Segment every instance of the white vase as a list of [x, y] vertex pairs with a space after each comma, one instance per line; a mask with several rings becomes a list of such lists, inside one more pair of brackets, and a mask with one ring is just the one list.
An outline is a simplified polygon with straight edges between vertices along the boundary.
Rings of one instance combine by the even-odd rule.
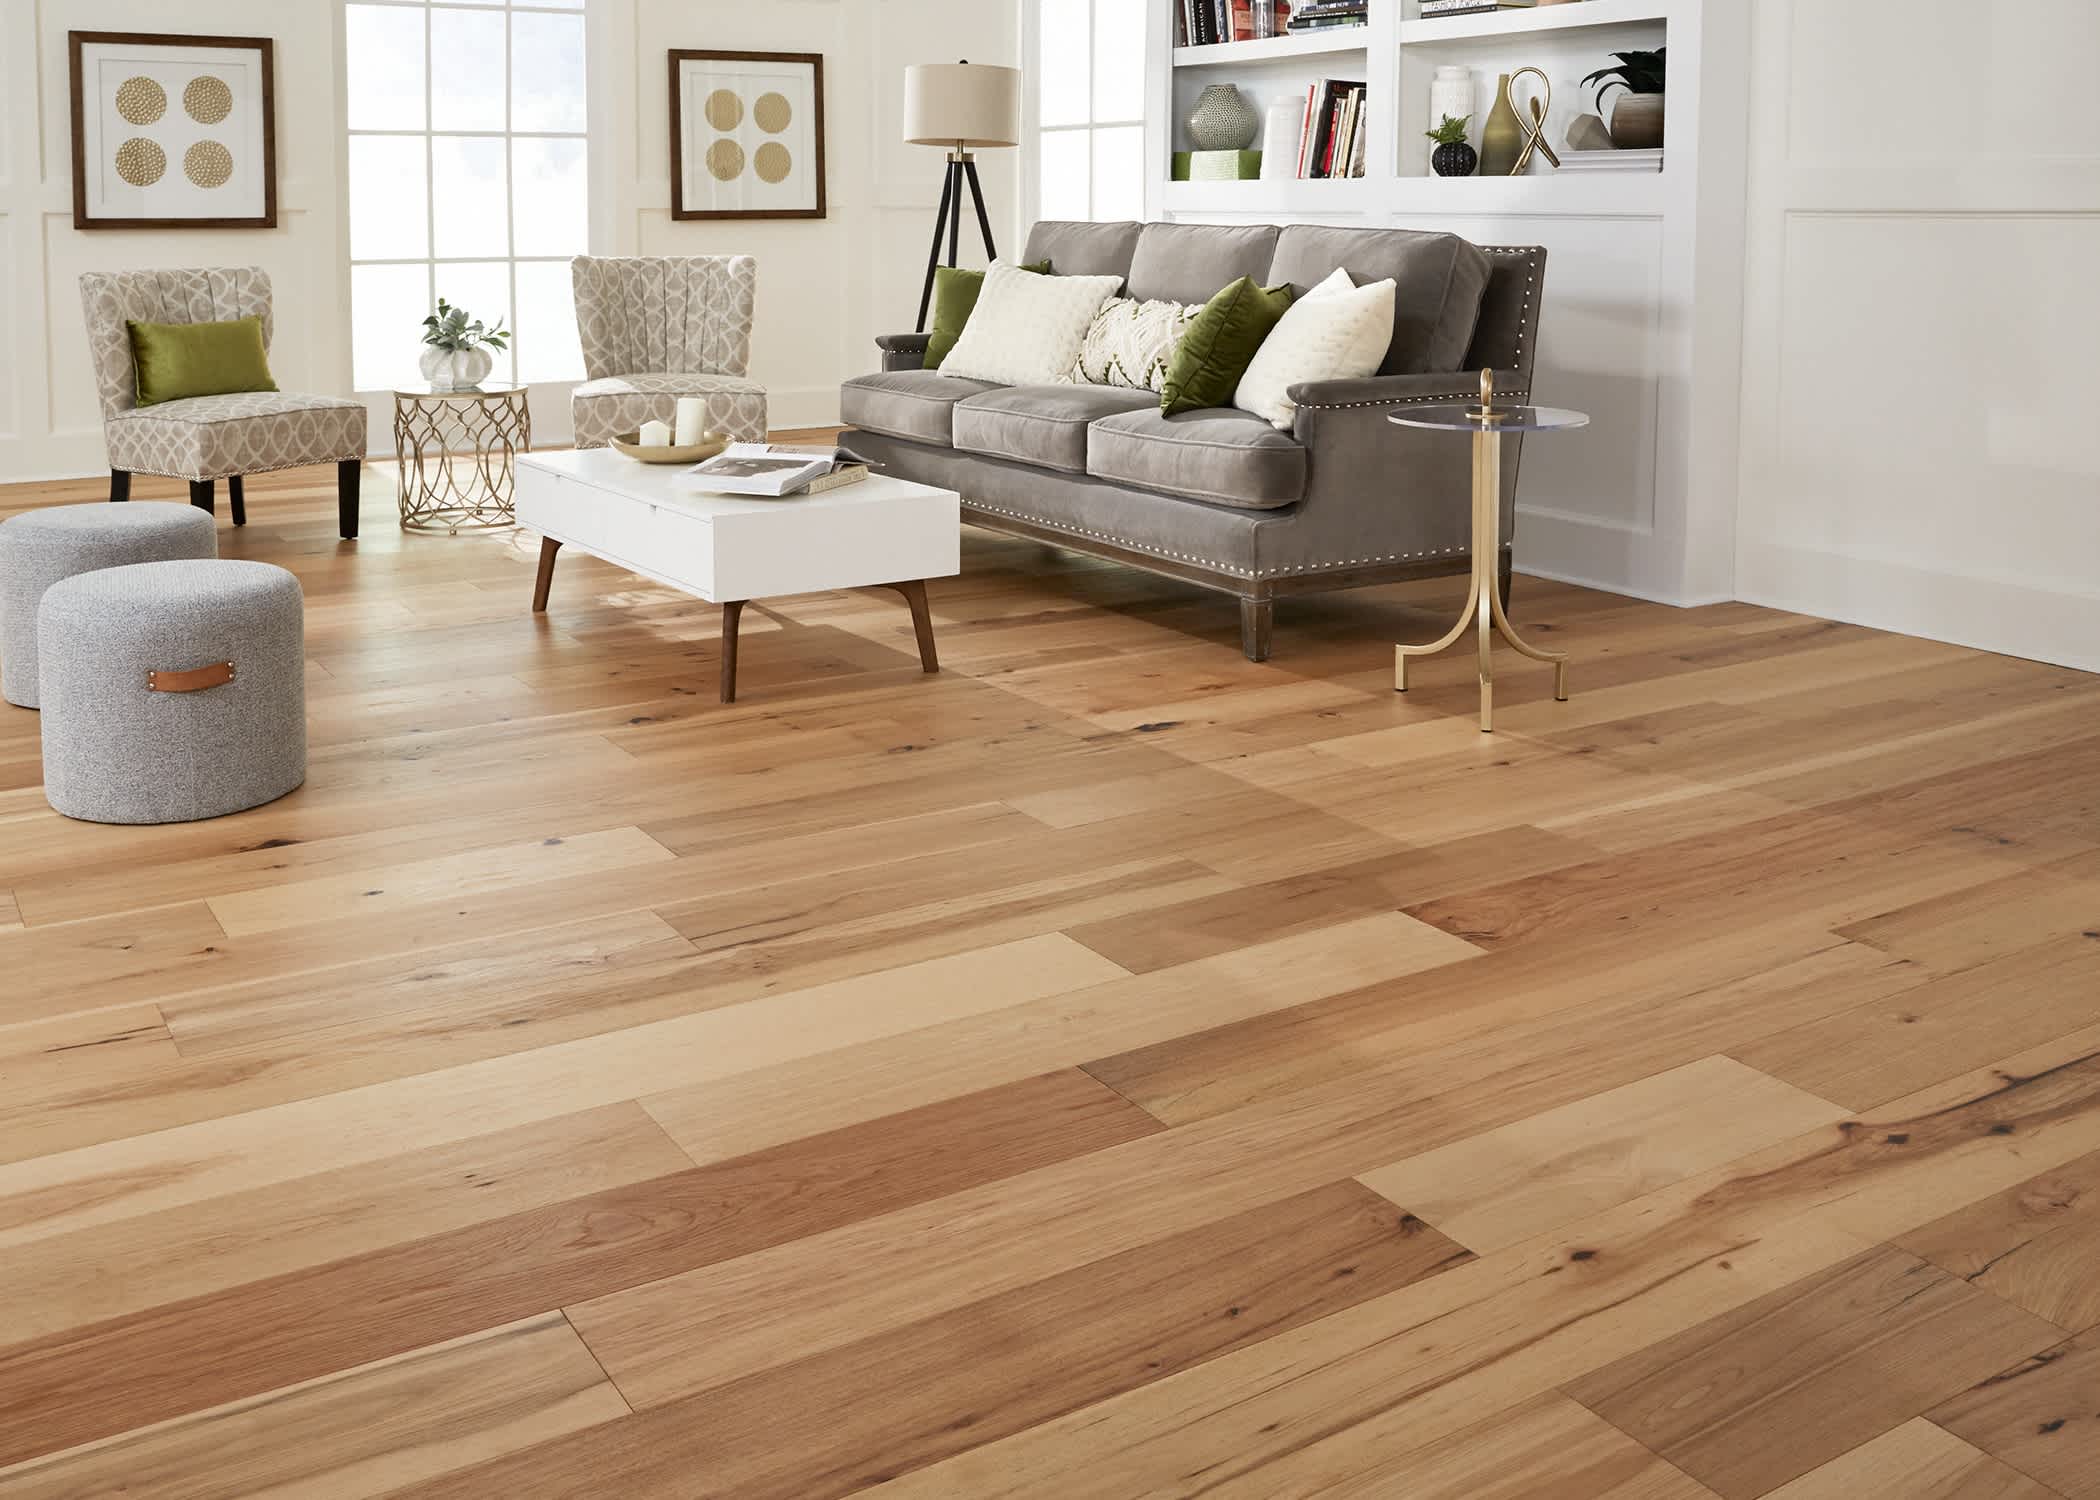
[[428, 345], [419, 361], [419, 369], [434, 391], [476, 390], [493, 369], [493, 358], [486, 349], [478, 347], [454, 351], [447, 351]]
[[[1465, 66], [1439, 65], [1428, 90], [1429, 116], [1426, 128], [1435, 129], [1445, 117], [1464, 119], [1476, 113], [1474, 86], [1471, 70]], [[1478, 133], [1469, 129], [1469, 136]]]

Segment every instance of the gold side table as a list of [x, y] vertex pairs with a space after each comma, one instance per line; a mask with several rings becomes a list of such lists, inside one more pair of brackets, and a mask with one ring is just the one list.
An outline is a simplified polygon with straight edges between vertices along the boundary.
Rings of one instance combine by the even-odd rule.
[[394, 394], [401, 528], [456, 533], [462, 528], [514, 526], [514, 485], [516, 456], [530, 450], [530, 418], [526, 386], [506, 385], [440, 391], [427, 387], [397, 389]]
[[1395, 425], [1472, 434], [1473, 445], [1472, 564], [1468, 598], [1458, 620], [1444, 636], [1430, 645], [1396, 645], [1395, 689], [1405, 693], [1409, 658], [1440, 653], [1457, 643], [1471, 625], [1477, 632], [1481, 732], [1492, 732], [1493, 696], [1492, 637], [1498, 630], [1513, 648], [1529, 658], [1555, 665], [1555, 700], [1567, 700], [1567, 654], [1543, 650], [1525, 641], [1510, 621], [1501, 601], [1496, 575], [1500, 549], [1501, 448], [1504, 434], [1566, 430], [1588, 425], [1588, 415], [1570, 410], [1532, 406], [1495, 406], [1492, 371], [1481, 372], [1481, 405], [1429, 405], [1403, 409], [1387, 417]]

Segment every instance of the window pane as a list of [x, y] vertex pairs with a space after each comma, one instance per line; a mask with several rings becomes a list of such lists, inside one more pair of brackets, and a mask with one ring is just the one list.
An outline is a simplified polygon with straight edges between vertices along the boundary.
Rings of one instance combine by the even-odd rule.
[[349, 143], [350, 191], [350, 252], [353, 260], [417, 258], [429, 254], [426, 196], [426, 145], [424, 137], [389, 137], [353, 136]]
[[1093, 171], [1092, 218], [1105, 221], [1143, 219], [1143, 127], [1133, 126], [1093, 131], [1092, 167]]
[[[493, 327], [500, 318], [506, 328], [511, 327], [509, 262], [500, 260], [483, 262], [439, 264], [435, 269], [434, 282], [436, 296], [467, 310], [471, 319]], [[494, 362], [489, 382], [506, 382], [512, 379], [511, 352], [490, 350]]]
[[523, 256], [570, 255], [584, 253], [588, 247], [587, 143], [580, 139], [519, 138], [512, 143], [513, 177], [514, 253]]
[[1093, 39], [1093, 120], [1098, 121], [1132, 121], [1142, 119], [1144, 111], [1146, 6], [1126, 0], [1095, 0]]
[[433, 130], [505, 130], [505, 18], [501, 12], [436, 9], [431, 12], [430, 55], [434, 63], [430, 106]]
[[507, 255], [509, 251], [505, 140], [499, 137], [436, 136], [431, 138], [434, 238], [434, 254], [440, 258]]
[[425, 13], [420, 9], [352, 3], [346, 7], [346, 67], [349, 129], [422, 129], [425, 123]]
[[1043, 125], [1084, 123], [1089, 119], [1090, 87], [1090, 24], [1091, 0], [1040, 0], [1039, 121]]
[[359, 391], [386, 390], [420, 381], [417, 360], [422, 352], [420, 323], [430, 310], [427, 265], [354, 266], [351, 271], [352, 299], [353, 381]]
[[521, 262], [515, 265], [520, 334], [517, 349], [520, 377], [527, 381], [579, 381], [585, 376], [574, 313], [571, 269], [567, 262]]
[[1089, 131], [1047, 131], [1040, 136], [1039, 217], [1045, 219], [1087, 219], [1090, 215], [1089, 188]]
[[512, 16], [512, 130], [583, 132], [586, 128], [583, 16], [516, 12]]

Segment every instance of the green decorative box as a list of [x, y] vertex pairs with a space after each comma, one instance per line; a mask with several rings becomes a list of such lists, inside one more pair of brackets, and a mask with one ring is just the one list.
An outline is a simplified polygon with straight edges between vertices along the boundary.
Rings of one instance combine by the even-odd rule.
[[1204, 181], [1251, 180], [1259, 178], [1263, 153], [1257, 150], [1217, 150], [1213, 151], [1178, 151], [1173, 154], [1172, 181]]

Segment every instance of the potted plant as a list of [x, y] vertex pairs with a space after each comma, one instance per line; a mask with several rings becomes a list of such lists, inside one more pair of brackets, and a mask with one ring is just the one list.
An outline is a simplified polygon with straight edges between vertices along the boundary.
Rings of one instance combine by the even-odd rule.
[[1600, 114], [1605, 94], [1614, 86], [1626, 90], [1612, 111], [1608, 125], [1614, 144], [1621, 149], [1655, 149], [1664, 144], [1666, 49], [1613, 53], [1619, 66], [1598, 70], [1582, 80], [1585, 85], [1598, 84], [1595, 93]]
[[1473, 175], [1479, 164], [1478, 153], [1467, 143], [1466, 132], [1471, 116], [1455, 117], [1445, 114], [1437, 127], [1425, 133], [1436, 145], [1431, 158], [1432, 169], [1436, 175], [1444, 177], [1460, 177]]
[[435, 313], [423, 319], [425, 351], [419, 362], [420, 371], [435, 391], [476, 390], [493, 368], [491, 350], [502, 351], [511, 336], [499, 319], [495, 327], [487, 327], [463, 308], [452, 306], [441, 296]]

